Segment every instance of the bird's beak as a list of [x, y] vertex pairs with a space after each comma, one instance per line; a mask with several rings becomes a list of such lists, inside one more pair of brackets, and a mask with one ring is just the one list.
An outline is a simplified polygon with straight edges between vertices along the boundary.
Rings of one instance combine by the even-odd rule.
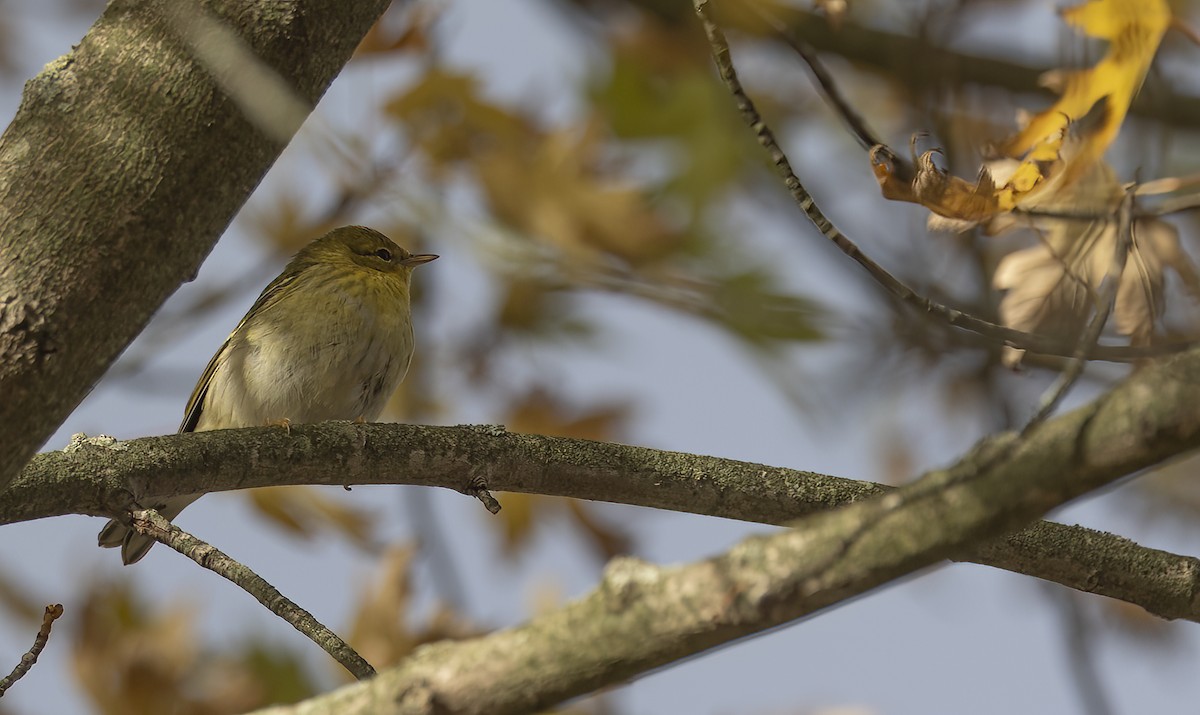
[[414, 254], [400, 261], [400, 265], [413, 266], [424, 264], [432, 261], [438, 258], [440, 256], [433, 254]]

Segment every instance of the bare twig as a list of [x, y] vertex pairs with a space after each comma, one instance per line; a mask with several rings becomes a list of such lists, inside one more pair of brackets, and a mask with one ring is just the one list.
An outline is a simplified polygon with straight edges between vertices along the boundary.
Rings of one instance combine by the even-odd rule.
[[[885, 143], [867, 125], [865, 121], [842, 94], [832, 76], [820, 60], [816, 51], [809, 43], [797, 37], [779, 20], [762, 9], [757, 4], [749, 3], [747, 7], [775, 30], [778, 35], [798, 54], [807, 66], [828, 101], [849, 129], [864, 150]], [[912, 173], [912, 166], [903, 162], [902, 167]]]
[[136, 531], [170, 547], [204, 567], [234, 583], [255, 597], [259, 602], [321, 647], [359, 680], [375, 676], [375, 669], [337, 635], [316, 620], [314, 616], [284, 596], [260, 576], [214, 547], [173, 525], [153, 509], [143, 509], [132, 512], [132, 524]]
[[37, 660], [48, 641], [53, 622], [63, 614], [63, 606], [59, 604], [46, 605], [41, 626], [32, 646], [21, 658], [18, 664], [9, 675], [0, 680], [0, 697], [2, 697], [13, 684], [28, 673]]
[[[896, 299], [926, 313], [934, 315], [950, 325], [991, 337], [1013, 347], [1039, 353], [1070, 357], [1077, 351], [1074, 342], [1016, 330], [984, 320], [959, 310], [951, 308], [921, 296], [869, 257], [825, 216], [795, 174], [784, 151], [740, 83], [732, 63], [729, 46], [722, 30], [711, 17], [708, 0], [694, 0], [695, 8], [707, 35], [714, 60], [722, 79], [733, 96], [744, 121], [754, 132], [759, 143], [769, 154], [794, 201], [819, 231], [845, 254], [861, 266], [881, 286]], [[1092, 359], [1123, 361], [1178, 352], [1194, 346], [1191, 342], [1157, 346], [1113, 346], [1095, 345], [1089, 349], [1087, 356]]]

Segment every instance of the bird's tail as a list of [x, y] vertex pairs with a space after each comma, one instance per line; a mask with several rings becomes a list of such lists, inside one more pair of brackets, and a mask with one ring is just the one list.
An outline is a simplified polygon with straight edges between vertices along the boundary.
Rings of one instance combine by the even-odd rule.
[[[107, 548], [121, 547], [122, 561], [127, 565], [135, 563], [143, 557], [156, 542], [150, 537], [139, 534], [130, 527], [115, 520], [110, 520], [98, 535], [99, 546]], [[161, 504], [152, 505], [166, 520], [172, 520], [187, 506], [197, 499], [200, 495], [188, 495], [172, 498]]]

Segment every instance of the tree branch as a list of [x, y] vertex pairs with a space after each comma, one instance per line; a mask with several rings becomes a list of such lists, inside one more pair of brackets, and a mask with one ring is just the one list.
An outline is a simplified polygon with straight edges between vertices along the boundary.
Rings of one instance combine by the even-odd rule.
[[[135, 507], [134, 496], [149, 503], [176, 495], [289, 484], [409, 484], [462, 490], [482, 479], [494, 490], [574, 497], [776, 524], [886, 493], [887, 486], [737, 461], [614, 444], [508, 433], [497, 427], [435, 427], [335, 423], [292, 426], [290, 433], [274, 428], [253, 428], [145, 438], [123, 442], [101, 438], [77, 440], [64, 451], [39, 454], [8, 489], [0, 493], [0, 524], [68, 514], [115, 515]], [[1161, 617], [1200, 620], [1200, 560], [1143, 547], [1110, 534], [1045, 522], [954, 556], [1134, 603]], [[1051, 491], [1061, 479], [1081, 479], [1080, 470], [1127, 474], [1200, 444], [1192, 433], [1200, 394], [1200, 352], [1146, 367], [1126, 383], [1138, 400], [1125, 399], [1127, 432], [1093, 463], [1080, 466], [1063, 459], [1078, 435], [1067, 434], [1062, 444], [1041, 443], [1046, 453], [1032, 469], [1049, 476], [1039, 492]], [[1160, 432], [1168, 437], [1161, 442], [1139, 439]], [[1060, 417], [1041, 426], [1042, 431], [1063, 423]]]
[[237, 585], [251, 595], [265, 607], [322, 648], [356, 678], [362, 680], [375, 675], [375, 669], [341, 638], [321, 623], [310, 613], [289, 599], [255, 572], [194, 535], [183, 531], [164, 518], [154, 509], [133, 511], [131, 522], [137, 532], [150, 537]]
[[612, 561], [600, 586], [583, 598], [520, 626], [473, 640], [424, 646], [400, 665], [369, 680], [300, 703], [261, 711], [265, 715], [337, 713], [341, 715], [457, 713], [502, 715], [541, 711], [565, 700], [619, 682], [708, 649], [793, 621], [927, 566], [989, 536], [997, 535], [1081, 494], [1157, 460], [1200, 445], [1200, 415], [1192, 407], [1200, 394], [1200, 354], [1147, 368], [1090, 405], [1044, 423], [1023, 439], [1010, 435], [983, 444], [952, 468], [935, 471], [896, 491], [810, 516], [783, 533], [746, 540], [720, 556], [683, 566], [655, 567], [630, 558]]
[[[0, 396], [0, 487], [4, 487], [79, 402], [170, 293], [195, 270], [285, 145], [261, 132], [219, 88], [210, 71], [162, 15], [176, 0], [114, 0], [73, 51], [54, 61], [26, 85], [20, 110], [0, 140]], [[283, 77], [310, 109], [346, 62], [361, 38], [389, 4], [388, 0], [345, 2], [330, 0], [206, 0], [204, 12], [233, 31], [252, 54]]]

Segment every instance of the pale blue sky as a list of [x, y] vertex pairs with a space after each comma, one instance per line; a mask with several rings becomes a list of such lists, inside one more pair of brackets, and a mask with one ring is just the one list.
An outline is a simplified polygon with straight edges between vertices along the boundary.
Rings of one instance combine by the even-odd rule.
[[[1061, 627], [1039, 582], [983, 567], [957, 565], [916, 577], [779, 631], [702, 656], [613, 691], [623, 713], [709, 715], [801, 712], [844, 705], [887, 715], [946, 713], [1038, 715], [1081, 712], [1063, 657]], [[949, 462], [978, 436], [978, 423], [944, 418], [943, 406], [917, 375], [846, 407], [801, 418], [737, 346], [711, 327], [625, 298], [588, 295], [582, 304], [604, 322], [603, 347], [514, 355], [510, 359], [514, 384], [549, 374], [580, 401], [613, 395], [638, 397], [629, 442], [870, 479], [881, 478], [877, 442], [885, 424], [927, 425], [902, 430], [924, 467]], [[218, 645], [254, 631], [308, 651], [315, 670], [326, 668], [326, 656], [240, 591], [161, 547], [134, 568], [123, 568], [116, 553], [94, 548], [101, 519], [73, 517], [4, 527], [0, 539], [0, 569], [21, 577], [37, 595], [68, 607], [57, 628], [66, 632], [79, 612], [73, 587], [81, 573], [134, 580], [160, 603], [189, 602], [202, 612], [205, 636]], [[589, 65], [560, 19], [537, 0], [462, 0], [453, 2], [439, 34], [449, 61], [480, 73], [496, 97], [515, 102], [537, 101], [553, 118], [572, 114], [577, 81]], [[595, 585], [599, 567], [552, 523], [516, 563], [502, 560], [478, 503], [454, 493], [430, 492], [468, 586], [467, 613], [479, 623], [499, 626], [521, 622], [548, 585], [570, 598]], [[346, 625], [354, 591], [372, 571], [372, 562], [339, 541], [302, 545], [258, 525], [236, 495], [205, 497], [180, 520], [184, 527], [228, 550], [335, 629]], [[102, 383], [47, 445], [61, 449], [72, 432], [105, 433], [124, 438], [173, 432], [196, 375], [257, 292], [259, 283], [221, 313], [191, 327], [189, 337], [157, 355], [150, 369], [185, 378], [166, 389], [147, 393]], [[1185, 625], [1174, 648], [1158, 651], [1111, 633], [1099, 634], [1101, 671], [1118, 713], [1183, 712], [1200, 698], [1200, 683], [1191, 675], [1200, 642], [1195, 626]], [[854, 312], [866, 309], [857, 275], [795, 219], [758, 220], [744, 234], [756, 250], [775, 253], [796, 285]], [[428, 325], [418, 325], [418, 349], [434, 357], [487, 307], [491, 292], [464, 247], [437, 235], [431, 249], [444, 256], [419, 276], [434, 292], [437, 311]], [[605, 505], [600, 513], [635, 530], [643, 557], [659, 563], [687, 561], [720, 552], [761, 526]], [[1120, 492], [1073, 507], [1059, 518], [1125, 534], [1148, 545], [1184, 553], [1200, 553], [1200, 531], [1154, 527]], [[71, 690], [64, 633], [52, 640], [39, 665], [4, 700], [15, 713], [84, 713], [81, 699]], [[21, 37], [21, 54], [29, 72], [70, 48], [88, 23], [60, 20], [36, 0], [6, 0], [16, 24], [34, 28]], [[206, 286], [251, 273], [267, 258], [236, 222], [194, 281], [171, 299], [184, 306]], [[319, 121], [336, 124], [362, 122], [361, 103], [403, 80], [365, 67], [340, 78], [318, 109]], [[881, 200], [867, 171], [827, 198], [826, 210], [866, 246], [886, 246], [875, 212], [867, 217], [856, 206]], [[386, 535], [398, 540], [412, 533], [402, 501], [414, 488], [357, 489], [347, 498], [388, 510]], [[789, 146], [801, 177], [837, 162], [838, 144], [815, 130], [791, 137]], [[831, 397], [821, 386], [847, 360], [835, 349], [820, 348], [797, 357], [809, 374], [823, 376], [811, 389], [816, 406]], [[310, 168], [300, 151], [290, 150], [258, 192], [266, 196]], [[17, 658], [33, 634], [0, 617], [0, 670]], [[444, 422], [495, 421], [495, 405], [476, 399]], [[0, 85], [0, 113], [6, 120], [14, 112], [21, 81]], [[888, 206], [885, 215], [907, 226], [924, 220], [912, 207]], [[462, 391], [462, 380], [446, 365], [441, 390]], [[1030, 377], [1016, 384], [1032, 398], [1045, 381]], [[428, 570], [418, 569], [417, 578], [429, 603]], [[737, 220], [761, 208], [738, 207]]]

